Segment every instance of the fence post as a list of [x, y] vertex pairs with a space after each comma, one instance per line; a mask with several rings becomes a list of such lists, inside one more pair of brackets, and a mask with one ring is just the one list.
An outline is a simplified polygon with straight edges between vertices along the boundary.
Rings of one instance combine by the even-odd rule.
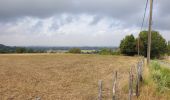
[[143, 67], [142, 62], [143, 61], [139, 62], [138, 69], [139, 67], [139, 79], [141, 83], [143, 81], [142, 72], [142, 65]]
[[99, 84], [99, 91], [98, 100], [102, 100], [102, 80], [100, 80], [98, 84]]
[[116, 100], [116, 93], [117, 95], [116, 91], [117, 93], [116, 87], [117, 89], [117, 72], [116, 70], [115, 75], [113, 75], [113, 95], [112, 100]]
[[132, 69], [131, 67], [129, 74], [129, 100], [132, 100], [133, 87], [132, 86], [133, 82], [132, 75]]
[[138, 62], [137, 67], [137, 71], [136, 84], [136, 95], [138, 98], [140, 94], [139, 93], [140, 81], [142, 81], [142, 79], [140, 73], [141, 73], [140, 62]]

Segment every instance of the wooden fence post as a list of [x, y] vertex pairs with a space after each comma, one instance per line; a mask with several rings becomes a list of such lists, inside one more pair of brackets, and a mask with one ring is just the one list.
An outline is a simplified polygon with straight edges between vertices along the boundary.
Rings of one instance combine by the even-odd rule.
[[130, 69], [129, 76], [129, 100], [132, 100], [133, 88], [133, 82], [132, 79], [133, 81], [132, 76], [132, 69]]
[[117, 89], [117, 72], [116, 70], [115, 75], [113, 75], [113, 95], [112, 100], [116, 100], [116, 93], [117, 95], [116, 91], [117, 93], [116, 87]]
[[139, 67], [139, 79], [141, 83], [143, 80], [142, 74], [142, 70], [143, 64], [142, 66], [142, 62], [143, 61], [139, 62], [138, 69]]
[[100, 80], [99, 83], [99, 91], [98, 100], [102, 100], [102, 80]]
[[[137, 77], [136, 77], [136, 96], [138, 97], [139, 96], [139, 75], [137, 70]], [[138, 69], [137, 69], [138, 70]]]

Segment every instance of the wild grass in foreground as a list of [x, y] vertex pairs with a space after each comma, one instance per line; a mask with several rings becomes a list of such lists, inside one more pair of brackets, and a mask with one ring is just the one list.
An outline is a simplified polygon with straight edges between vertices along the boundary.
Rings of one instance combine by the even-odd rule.
[[169, 78], [170, 72], [169, 74], [169, 69], [165, 68], [167, 67], [163, 68], [165, 67], [161, 65], [156, 61], [152, 61], [150, 65], [150, 66], [145, 65], [143, 72], [143, 77], [144, 79], [140, 90], [140, 94], [139, 98], [134, 99], [137, 100], [170, 100], [170, 96], [169, 85], [168, 85], [170, 81], [169, 82]]
[[151, 75], [153, 79], [157, 86], [157, 88], [159, 92], [163, 92], [170, 91], [170, 69], [169, 69], [165, 67], [164, 67], [157, 62], [155, 61], [153, 61], [150, 67]]

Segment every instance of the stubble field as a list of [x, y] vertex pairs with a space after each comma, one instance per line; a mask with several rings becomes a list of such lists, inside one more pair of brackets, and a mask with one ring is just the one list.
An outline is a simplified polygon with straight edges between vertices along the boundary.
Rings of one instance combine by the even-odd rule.
[[87, 55], [61, 54], [15, 54], [11, 55], [0, 55], [0, 100], [35, 100], [36, 96], [44, 100], [96, 100], [98, 96], [98, 81], [101, 80], [103, 81], [103, 100], [111, 100], [112, 92], [112, 80], [113, 72], [117, 70], [118, 72], [118, 83], [119, 89], [118, 87], [119, 96], [122, 100], [127, 99], [128, 92], [122, 93], [122, 90], [128, 81], [128, 73], [130, 66], [134, 66], [138, 60], [134, 57], [116, 56]]

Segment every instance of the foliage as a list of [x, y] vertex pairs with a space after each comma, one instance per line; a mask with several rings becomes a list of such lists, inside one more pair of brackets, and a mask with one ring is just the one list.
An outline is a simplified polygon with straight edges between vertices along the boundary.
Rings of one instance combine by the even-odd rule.
[[11, 53], [15, 52], [15, 47], [11, 47], [0, 44], [0, 53]]
[[[151, 58], [158, 58], [167, 53], [168, 50], [166, 40], [162, 37], [160, 33], [156, 31], [152, 31], [152, 36], [151, 41], [152, 39], [151, 46]], [[121, 41], [120, 46], [120, 50], [122, 54], [130, 55], [134, 55], [137, 54], [138, 43], [138, 39], [135, 40], [134, 36], [132, 35], [128, 35]], [[139, 40], [140, 54], [146, 57], [147, 55], [148, 38], [148, 31], [142, 31], [141, 33], [140, 31], [139, 38], [140, 36]], [[169, 48], [169, 53], [170, 51], [170, 46]]]
[[153, 63], [152, 61], [151, 68], [151, 74], [153, 79], [157, 85], [158, 89], [160, 92], [164, 92], [165, 90], [169, 90], [170, 88], [170, 69], [168, 69], [160, 65], [158, 62], [154, 61]]
[[0, 44], [0, 53], [43, 53], [46, 51], [44, 50], [36, 50], [31, 48], [21, 47], [15, 47], [7, 46]]
[[17, 47], [16, 49], [16, 53], [26, 53], [27, 50], [25, 48]]
[[121, 53], [118, 49], [118, 51], [114, 51], [113, 50], [112, 55], [121, 55]]
[[136, 42], [134, 41], [136, 41], [133, 35], [131, 34], [132, 35], [128, 35], [121, 41], [120, 46], [120, 51], [123, 55], [124, 54], [132, 56], [136, 54], [136, 48], [135, 50], [136, 44]]
[[170, 57], [170, 41], [168, 41], [168, 54]]
[[72, 48], [69, 50], [69, 54], [70, 53], [80, 54], [81, 53], [81, 49], [79, 48]]
[[111, 55], [113, 51], [111, 50], [113, 49], [109, 49], [106, 48], [102, 49], [99, 51], [99, 54], [104, 55]]
[[[162, 37], [160, 33], [156, 31], [152, 31], [152, 35], [151, 40], [152, 41], [151, 44], [151, 58], [159, 58], [159, 57], [167, 52], [167, 45], [166, 40]], [[148, 43], [147, 45], [148, 39], [148, 31], [141, 31], [139, 37], [140, 35], [140, 52], [142, 55], [146, 57], [147, 55], [147, 47]]]

